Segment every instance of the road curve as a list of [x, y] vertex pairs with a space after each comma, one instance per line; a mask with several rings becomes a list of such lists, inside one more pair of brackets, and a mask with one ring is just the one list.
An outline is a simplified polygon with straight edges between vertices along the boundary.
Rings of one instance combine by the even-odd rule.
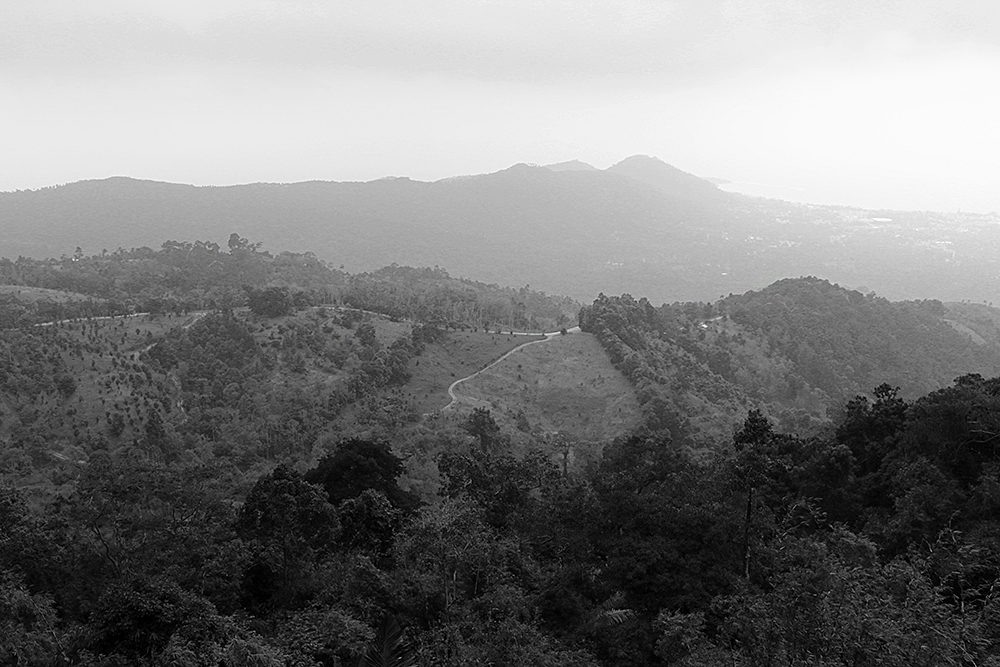
[[[558, 336], [563, 335], [561, 331], [545, 333], [517, 332], [505, 332], [509, 335], [532, 336], [544, 335], [545, 339], [530, 341], [518, 346], [510, 350], [483, 368], [470, 375], [455, 381], [448, 387], [448, 393], [451, 400], [441, 411], [448, 411], [458, 402], [458, 398], [455, 392], [456, 387], [460, 384], [472, 379], [505, 360], [515, 353], [529, 346], [547, 342]], [[578, 333], [581, 327], [577, 326], [566, 330], [567, 334]], [[505, 333], [499, 331], [495, 333]]]

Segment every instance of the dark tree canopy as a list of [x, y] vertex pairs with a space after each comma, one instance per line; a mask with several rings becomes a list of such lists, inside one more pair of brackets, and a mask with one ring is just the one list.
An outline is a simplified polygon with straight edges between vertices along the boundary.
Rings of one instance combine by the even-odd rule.
[[416, 497], [400, 488], [396, 481], [404, 469], [402, 462], [392, 451], [387, 443], [358, 439], [351, 439], [339, 444], [333, 453], [323, 458], [316, 467], [306, 473], [305, 480], [324, 489], [330, 502], [339, 506], [343, 501], [359, 496], [364, 490], [371, 489], [381, 492], [395, 508], [411, 512], [418, 504]]
[[295, 308], [295, 301], [293, 296], [287, 288], [281, 287], [267, 287], [259, 289], [253, 288], [247, 290], [247, 304], [252, 312], [259, 316], [269, 318], [279, 317], [291, 314]]

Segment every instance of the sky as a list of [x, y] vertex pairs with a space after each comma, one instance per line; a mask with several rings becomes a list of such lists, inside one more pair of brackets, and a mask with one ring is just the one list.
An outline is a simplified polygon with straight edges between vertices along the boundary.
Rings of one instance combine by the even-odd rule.
[[520, 162], [543, 164], [579, 159], [602, 169], [633, 154], [653, 155], [687, 172], [733, 181], [728, 189], [798, 201], [903, 209], [1000, 211], [1000, 3], [995, 0], [588, 0], [197, 0], [0, 0], [0, 192], [117, 175], [202, 185], [313, 180], [364, 181], [392, 175], [424, 180], [497, 171]]

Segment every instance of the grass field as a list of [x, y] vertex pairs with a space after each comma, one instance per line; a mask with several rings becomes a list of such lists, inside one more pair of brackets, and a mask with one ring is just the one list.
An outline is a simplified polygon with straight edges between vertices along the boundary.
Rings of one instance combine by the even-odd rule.
[[610, 439], [638, 426], [641, 420], [640, 409], [632, 387], [620, 372], [613, 367], [599, 343], [591, 334], [574, 333], [566, 336], [556, 336], [546, 342], [526, 347], [482, 374], [460, 385], [456, 391], [462, 402], [471, 408], [478, 405], [489, 407], [496, 418], [510, 427], [530, 430], [536, 433], [558, 433], [577, 441], [598, 441]]
[[451, 401], [447, 391], [451, 383], [479, 371], [513, 348], [533, 340], [542, 340], [544, 336], [516, 336], [504, 334], [464, 331], [448, 332], [436, 343], [427, 345], [423, 353], [410, 362], [411, 379], [405, 389], [405, 396], [412, 401], [417, 411], [422, 414], [430, 413], [445, 407]]

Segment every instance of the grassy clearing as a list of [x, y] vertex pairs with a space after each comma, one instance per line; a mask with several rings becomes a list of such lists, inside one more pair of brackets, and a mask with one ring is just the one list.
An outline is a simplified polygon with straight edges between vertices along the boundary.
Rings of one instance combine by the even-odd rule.
[[459, 386], [457, 392], [469, 408], [479, 405], [489, 407], [497, 419], [505, 421], [508, 426], [537, 433], [557, 433], [577, 441], [600, 441], [610, 439], [638, 426], [641, 420], [640, 408], [631, 385], [611, 364], [597, 340], [591, 334], [575, 333], [565, 336], [557, 336], [546, 342], [524, 348], [494, 367]]
[[543, 336], [521, 336], [473, 331], [458, 331], [448, 333], [435, 343], [427, 345], [423, 353], [410, 362], [411, 379], [405, 388], [405, 394], [419, 413], [430, 413], [446, 406], [450, 400], [447, 390], [451, 383], [479, 371], [513, 348], [533, 340], [543, 340]]

